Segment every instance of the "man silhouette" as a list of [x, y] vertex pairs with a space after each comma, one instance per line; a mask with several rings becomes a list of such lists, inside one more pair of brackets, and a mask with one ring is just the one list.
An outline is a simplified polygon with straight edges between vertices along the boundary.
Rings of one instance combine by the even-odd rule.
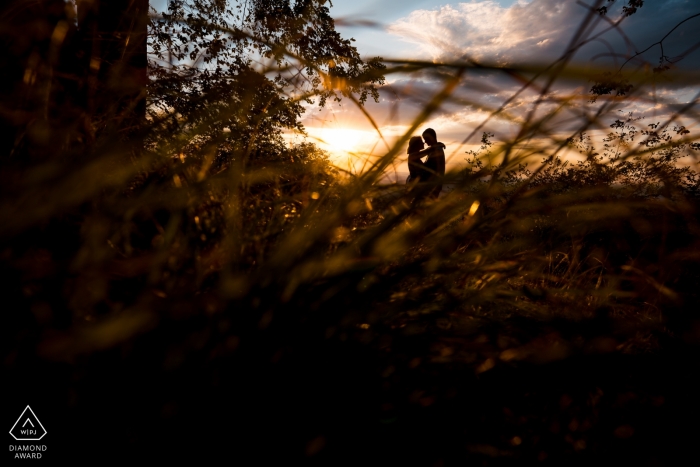
[[422, 135], [427, 145], [430, 146], [431, 150], [425, 163], [425, 167], [430, 173], [428, 180], [435, 187], [429, 192], [428, 196], [437, 199], [442, 189], [442, 179], [445, 174], [445, 155], [441, 144], [438, 143], [435, 129], [429, 128], [422, 133]]

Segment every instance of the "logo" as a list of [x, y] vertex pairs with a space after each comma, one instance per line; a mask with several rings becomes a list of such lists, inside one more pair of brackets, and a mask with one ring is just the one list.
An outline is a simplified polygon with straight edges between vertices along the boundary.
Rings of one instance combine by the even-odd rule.
[[30, 407], [31, 406], [27, 406], [9, 432], [17, 441], [37, 441], [42, 439], [46, 435], [46, 431], [43, 426]]

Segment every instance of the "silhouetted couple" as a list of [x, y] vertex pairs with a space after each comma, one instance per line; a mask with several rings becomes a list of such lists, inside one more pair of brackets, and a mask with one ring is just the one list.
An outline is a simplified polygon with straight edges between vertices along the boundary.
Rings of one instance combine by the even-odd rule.
[[[418, 136], [413, 137], [409, 140], [408, 155], [409, 176], [406, 183], [412, 185], [419, 183], [429, 183], [432, 187], [423, 194], [436, 200], [442, 189], [442, 178], [445, 173], [445, 155], [443, 150], [446, 146], [442, 143], [438, 142], [435, 130], [428, 128], [423, 132], [422, 137]], [[426, 161], [421, 159], [427, 156]]]

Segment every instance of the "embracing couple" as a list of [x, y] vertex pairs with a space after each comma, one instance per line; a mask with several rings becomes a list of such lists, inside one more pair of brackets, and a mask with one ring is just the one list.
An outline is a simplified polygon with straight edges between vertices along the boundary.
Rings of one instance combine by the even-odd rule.
[[[410, 137], [408, 149], [408, 163], [410, 175], [407, 180], [407, 184], [410, 184], [430, 182], [433, 187], [427, 192], [427, 196], [434, 199], [437, 199], [442, 189], [442, 184], [441, 180], [445, 173], [445, 155], [443, 150], [446, 146], [442, 143], [438, 142], [435, 130], [428, 128], [422, 134], [422, 139], [420, 136]], [[421, 159], [427, 156], [426, 161]], [[427, 143], [428, 148], [424, 148]]]

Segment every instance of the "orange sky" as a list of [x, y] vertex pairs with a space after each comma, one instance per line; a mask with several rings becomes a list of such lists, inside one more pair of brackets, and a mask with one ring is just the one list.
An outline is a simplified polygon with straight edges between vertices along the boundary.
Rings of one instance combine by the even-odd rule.
[[[431, 0], [373, 2], [369, 0], [336, 0], [330, 14], [340, 20], [338, 29], [344, 37], [355, 37], [357, 50], [365, 57], [380, 54], [386, 58], [399, 58], [441, 63], [468, 58], [499, 65], [519, 63], [547, 65], [560, 56], [586, 12], [577, 2], [562, 2], [558, 0], [475, 0], [468, 3]], [[510, 118], [495, 119], [467, 140], [472, 131], [522, 86], [523, 81], [502, 72], [470, 73], [458, 86], [453, 101], [445, 104], [418, 127], [414, 134], [419, 136], [425, 128], [435, 128], [439, 140], [447, 145], [448, 170], [464, 162], [466, 151], [478, 148], [482, 130], [495, 133], [494, 142], [505, 141], [515, 136], [520, 123], [539, 94], [526, 91], [506, 107]], [[383, 155], [388, 148], [366, 117], [347, 99], [340, 105], [331, 101], [322, 110], [310, 105], [302, 119], [308, 133], [308, 140], [328, 151], [338, 167], [360, 170], [370, 157]], [[373, 117], [389, 145], [404, 134], [419, 112], [444, 83], [444, 78], [433, 71], [387, 76], [387, 86], [382, 90], [380, 103], [368, 102], [365, 108]], [[669, 29], [687, 14], [693, 2], [678, 0], [675, 8], [665, 8], [666, 0], [651, 2], [623, 24], [623, 30], [640, 51], [658, 31]], [[593, 114], [597, 108], [588, 103], [591, 82], [582, 73], [578, 78], [553, 87], [551, 95], [555, 97], [577, 96], [568, 109], [557, 114], [544, 129], [545, 133], [565, 138], [574, 131], [584, 113]], [[653, 95], [642, 94], [633, 99], [625, 99], [624, 109], [651, 119], [662, 120], [671, 114], [676, 106], [692, 99], [697, 90], [694, 85], [679, 85], [653, 90]], [[613, 66], [615, 58], [596, 58], [610, 50], [594, 40], [577, 54], [578, 67]], [[678, 53], [699, 40], [697, 25], [688, 24], [674, 32], [665, 45], [669, 56]], [[604, 37], [609, 45], [624, 56], [628, 51], [619, 34], [614, 31]], [[678, 64], [691, 70], [698, 68], [699, 50]], [[609, 131], [607, 125], [620, 115], [612, 112], [600, 120], [599, 136]], [[377, 23], [374, 27], [348, 25], [342, 18], [371, 20]], [[403, 148], [395, 166], [398, 172], [407, 172]], [[643, 58], [650, 63], [658, 62], [658, 50], [651, 50]], [[542, 112], [553, 111], [555, 105], [544, 105]], [[300, 136], [288, 135], [289, 141], [301, 141]]]

